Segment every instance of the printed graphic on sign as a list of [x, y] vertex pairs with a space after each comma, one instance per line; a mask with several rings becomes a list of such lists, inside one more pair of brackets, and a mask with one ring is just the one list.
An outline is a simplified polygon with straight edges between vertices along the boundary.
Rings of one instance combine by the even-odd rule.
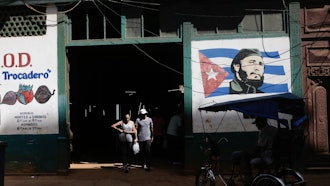
[[272, 94], [287, 92], [291, 92], [290, 46], [288, 37], [278, 37], [274, 38], [263, 38], [243, 39], [221, 40], [192, 41], [192, 79], [193, 101], [193, 128], [194, 132], [226, 132], [255, 130], [253, 126], [247, 124], [253, 120], [245, 117], [240, 113], [230, 111], [223, 113], [201, 113], [198, 109], [201, 105], [225, 102], [252, 97], [264, 96]]
[[35, 94], [33, 91], [33, 86], [31, 85], [21, 85], [23, 84], [19, 85], [19, 90], [16, 92], [12, 91], [8, 91], [1, 102], [2, 104], [13, 105], [17, 102], [16, 101], [20, 102], [20, 103], [25, 105], [29, 103], [34, 99], [39, 103], [45, 103], [49, 100], [52, 95], [54, 95], [55, 90], [54, 89], [51, 93], [47, 86], [43, 85], [38, 88]]

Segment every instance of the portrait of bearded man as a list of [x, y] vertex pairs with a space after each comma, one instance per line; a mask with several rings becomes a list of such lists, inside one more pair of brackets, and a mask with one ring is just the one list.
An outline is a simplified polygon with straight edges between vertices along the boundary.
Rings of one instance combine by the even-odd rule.
[[265, 66], [262, 55], [258, 49], [241, 49], [236, 55], [233, 59], [231, 66], [231, 70], [234, 75], [234, 79], [230, 83], [230, 94], [236, 94], [245, 93], [243, 94], [252, 93], [263, 93], [259, 88], [263, 85], [264, 79], [264, 72]]

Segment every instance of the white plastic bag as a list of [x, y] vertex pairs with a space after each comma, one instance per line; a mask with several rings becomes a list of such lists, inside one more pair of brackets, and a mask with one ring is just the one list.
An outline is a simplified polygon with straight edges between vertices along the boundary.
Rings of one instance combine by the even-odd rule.
[[138, 142], [134, 142], [133, 147], [133, 152], [135, 155], [139, 153], [140, 149], [139, 147], [139, 143]]

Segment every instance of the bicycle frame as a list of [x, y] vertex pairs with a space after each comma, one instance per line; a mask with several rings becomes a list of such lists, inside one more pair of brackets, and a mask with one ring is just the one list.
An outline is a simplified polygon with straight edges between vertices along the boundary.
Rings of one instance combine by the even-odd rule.
[[207, 178], [211, 179], [212, 181], [216, 181], [214, 180], [216, 179], [212, 169], [210, 165], [208, 165], [204, 167], [201, 167], [201, 169], [206, 171]]
[[[206, 155], [206, 160], [204, 164], [201, 167], [199, 172], [196, 176], [196, 185], [204, 184], [208, 183], [212, 186], [215, 185], [216, 177], [218, 177], [225, 186], [229, 186], [228, 182], [231, 182], [232, 178], [234, 174], [234, 168], [233, 170], [230, 178], [226, 181], [226, 180], [220, 172], [219, 170], [218, 173], [219, 174], [214, 174], [214, 169], [213, 165], [217, 165], [219, 160], [219, 159], [216, 158], [215, 160], [212, 159], [212, 155], [215, 155], [211, 152], [215, 152], [211, 149], [216, 147], [212, 146], [209, 148], [203, 149], [201, 146], [201, 150], [203, 150], [205, 157]], [[217, 145], [223, 141], [228, 142], [229, 142], [227, 138], [222, 137], [216, 142], [216, 146]], [[207, 138], [205, 138], [204, 142], [209, 143], [209, 139]]]
[[[217, 176], [225, 186], [231, 186], [236, 185], [235, 180], [236, 182], [235, 176], [241, 176], [241, 173], [236, 171], [236, 164], [233, 164], [233, 168], [231, 172], [230, 176], [227, 180], [220, 172], [220, 167], [216, 167], [219, 169], [217, 174], [214, 173], [214, 165], [220, 166], [219, 161], [221, 159], [212, 159], [212, 151], [212, 147], [215, 148], [212, 146], [204, 150], [201, 146], [201, 148], [206, 156], [206, 160], [201, 167], [195, 179], [196, 186], [204, 185], [208, 184], [210, 186], [215, 186], [216, 178]], [[284, 186], [288, 184], [295, 185], [305, 185], [305, 181], [303, 177], [300, 173], [295, 170], [289, 168], [286, 168], [279, 170], [276, 169], [274, 173], [261, 173], [255, 176], [251, 184], [253, 186], [259, 186], [272, 184], [278, 186]], [[223, 137], [218, 140], [216, 144], [218, 144], [223, 141], [228, 142], [228, 139]], [[208, 143], [209, 138], [206, 138], [204, 142]], [[287, 179], [288, 176], [292, 180]], [[239, 181], [243, 183], [242, 179]], [[219, 156], [221, 154], [216, 154]]]
[[[215, 185], [216, 177], [216, 176], [220, 179], [224, 186], [228, 186], [227, 182], [225, 180], [221, 174], [219, 173], [216, 175], [214, 173], [212, 169], [212, 166], [208, 164], [209, 165], [202, 166], [201, 169], [201, 173], [202, 171], [205, 175], [205, 178], [210, 180], [206, 181], [210, 183], [210, 185]], [[198, 184], [196, 183], [196, 185], [200, 185]], [[197, 178], [196, 179], [197, 181]]]

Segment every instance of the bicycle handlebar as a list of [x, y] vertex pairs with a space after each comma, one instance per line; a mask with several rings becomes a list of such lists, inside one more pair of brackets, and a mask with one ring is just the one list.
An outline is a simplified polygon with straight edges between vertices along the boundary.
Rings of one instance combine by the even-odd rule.
[[[227, 143], [230, 141], [225, 137], [221, 137], [217, 142], [216, 144], [220, 144], [223, 140], [224, 141]], [[205, 137], [204, 142], [208, 143], [209, 141], [209, 137]], [[201, 145], [200, 148], [202, 151], [204, 149]], [[208, 150], [211, 150], [209, 147]]]
[[225, 137], [223, 137], [219, 139], [217, 143], [218, 144], [222, 141], [226, 141], [228, 144], [229, 140]]

